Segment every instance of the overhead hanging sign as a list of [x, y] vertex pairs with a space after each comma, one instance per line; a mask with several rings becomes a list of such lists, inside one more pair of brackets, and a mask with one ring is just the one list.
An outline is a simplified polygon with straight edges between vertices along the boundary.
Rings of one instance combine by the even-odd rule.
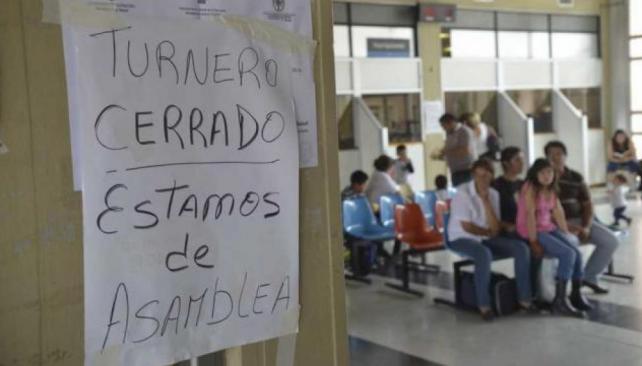
[[297, 52], [271, 40], [270, 36], [254, 37], [245, 28], [221, 21], [195, 22], [158, 20], [122, 15], [119, 24], [98, 25], [86, 20], [65, 23], [67, 60], [77, 75], [72, 114], [77, 117], [82, 177], [84, 232], [85, 334], [86, 364], [163, 365], [234, 346], [297, 332], [299, 308], [298, 289], [298, 127], [295, 108], [296, 76], [289, 70]]
[[430, 22], [451, 23], [456, 21], [456, 12], [457, 8], [456, 5], [440, 4], [420, 4], [420, 13], [419, 17], [420, 21], [426, 22]]

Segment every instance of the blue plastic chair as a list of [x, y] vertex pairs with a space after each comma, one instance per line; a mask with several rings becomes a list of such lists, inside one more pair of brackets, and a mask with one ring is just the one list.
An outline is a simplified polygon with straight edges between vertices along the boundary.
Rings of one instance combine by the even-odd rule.
[[386, 228], [390, 228], [394, 229], [394, 225], [395, 221], [394, 217], [395, 215], [395, 207], [398, 205], [403, 205], [404, 201], [403, 197], [398, 193], [394, 193], [390, 194], [385, 194], [381, 196], [379, 201], [380, 213], [380, 219], [382, 226]]
[[437, 198], [435, 192], [427, 190], [425, 191], [419, 191], [414, 194], [415, 202], [420, 206], [429, 225], [434, 226], [435, 224], [434, 209]]
[[394, 227], [388, 228], [379, 225], [365, 196], [356, 197], [344, 200], [342, 205], [343, 223], [344, 232], [353, 237], [358, 239], [374, 241], [381, 241], [394, 240], [395, 236]]

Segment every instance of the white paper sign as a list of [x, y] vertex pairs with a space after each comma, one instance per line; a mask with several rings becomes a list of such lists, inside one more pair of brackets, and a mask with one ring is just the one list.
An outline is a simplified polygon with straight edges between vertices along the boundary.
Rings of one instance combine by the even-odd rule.
[[[310, 0], [265, 0], [258, 2], [251, 0], [242, 1], [210, 0], [131, 0], [110, 1], [90, 0], [64, 0], [74, 4], [84, 4], [85, 13], [97, 17], [114, 14], [149, 18], [159, 20], [187, 20], [195, 22], [216, 20], [221, 21], [221, 16], [236, 16], [249, 18], [293, 32], [311, 41], [312, 30]], [[300, 130], [299, 136], [300, 168], [318, 166], [317, 126], [314, 80], [312, 75], [313, 53], [292, 55], [293, 86], [295, 93], [295, 111]], [[74, 190], [81, 191], [81, 156], [79, 149], [77, 105], [77, 79], [78, 75], [70, 49], [74, 47], [68, 26], [62, 23], [65, 50], [70, 127], [70, 136], [72, 151]], [[63, 11], [63, 17], [69, 16], [68, 12]], [[257, 34], [265, 30], [256, 30]], [[282, 72], [286, 71], [285, 66]]]
[[443, 103], [439, 99], [434, 101], [424, 101], [422, 104], [423, 108], [424, 134], [440, 132], [442, 131], [439, 121], [439, 119], [445, 112]]
[[76, 113], [80, 130], [84, 226], [85, 338], [86, 364], [163, 365], [221, 349], [293, 333], [298, 329], [298, 144], [291, 75], [291, 55], [217, 22], [185, 22], [124, 17], [125, 26], [115, 29], [67, 24], [77, 76]]

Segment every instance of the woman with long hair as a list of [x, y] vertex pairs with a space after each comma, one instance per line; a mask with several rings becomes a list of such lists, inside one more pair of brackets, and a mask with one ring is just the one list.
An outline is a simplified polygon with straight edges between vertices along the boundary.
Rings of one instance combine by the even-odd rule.
[[[583, 317], [583, 312], [592, 308], [580, 292], [583, 276], [583, 266], [581, 253], [571, 242], [568, 237], [570, 233], [568, 229], [563, 209], [557, 195], [555, 171], [547, 159], [537, 159], [528, 171], [526, 179], [519, 195], [516, 228], [519, 235], [528, 241], [533, 255], [537, 257], [548, 256], [557, 258], [559, 262], [557, 273], [555, 297], [552, 304], [553, 312], [572, 316]], [[565, 297], [569, 280], [572, 280], [572, 292], [570, 298]]]

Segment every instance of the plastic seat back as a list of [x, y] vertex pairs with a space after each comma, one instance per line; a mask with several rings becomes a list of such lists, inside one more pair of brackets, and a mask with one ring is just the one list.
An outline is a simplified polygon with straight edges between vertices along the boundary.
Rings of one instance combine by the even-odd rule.
[[358, 234], [367, 230], [371, 227], [377, 225], [376, 217], [375, 217], [365, 195], [343, 200], [342, 207], [342, 212], [343, 228], [346, 233], [356, 235], [354, 236], [359, 236]]
[[435, 192], [427, 190], [425, 191], [420, 191], [415, 193], [415, 202], [419, 205], [428, 224], [435, 227], [435, 214], [434, 210], [437, 199]]
[[395, 221], [395, 207], [398, 205], [403, 205], [404, 203], [403, 197], [398, 193], [391, 194], [385, 194], [381, 196], [379, 201], [380, 209], [380, 217], [382, 226], [388, 228], [393, 228]]

